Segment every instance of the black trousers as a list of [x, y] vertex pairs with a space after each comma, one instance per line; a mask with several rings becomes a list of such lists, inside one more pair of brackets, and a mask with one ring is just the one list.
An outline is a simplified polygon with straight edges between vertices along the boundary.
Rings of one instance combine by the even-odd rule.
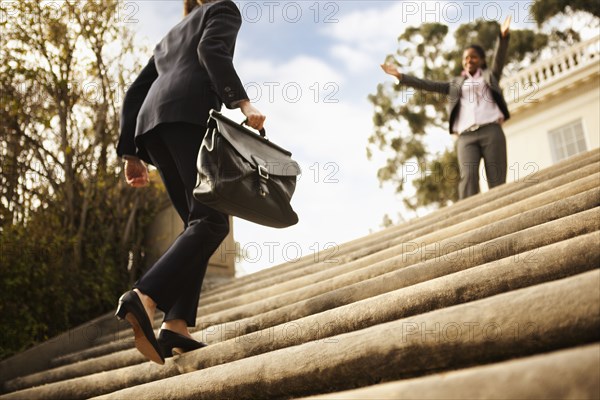
[[507, 166], [507, 158], [506, 141], [504, 133], [500, 125], [496, 124], [490, 124], [472, 132], [463, 133], [459, 135], [457, 143], [457, 153], [460, 173], [459, 192], [459, 198], [463, 199], [476, 194], [480, 192], [479, 179], [479, 165], [482, 157], [484, 161], [487, 182], [490, 189], [506, 182]]
[[161, 124], [151, 131], [144, 134], [141, 141], [154, 165], [158, 169], [171, 201], [184, 223], [184, 230], [170, 247], [152, 267], [133, 286], [150, 297], [157, 303], [157, 307], [165, 313], [164, 320], [184, 319], [189, 327], [195, 326], [201, 287], [206, 271], [209, 259], [229, 232], [229, 221], [228, 216], [200, 203], [193, 198], [192, 192], [196, 183], [197, 171], [196, 167], [197, 157], [206, 128], [202, 126], [188, 123], [179, 122]]

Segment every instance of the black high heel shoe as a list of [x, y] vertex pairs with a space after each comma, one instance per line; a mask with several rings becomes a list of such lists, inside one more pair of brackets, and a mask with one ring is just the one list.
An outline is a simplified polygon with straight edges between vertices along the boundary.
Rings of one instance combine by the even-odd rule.
[[164, 363], [164, 358], [161, 351], [153, 331], [151, 322], [137, 293], [133, 290], [127, 292], [121, 296], [115, 316], [120, 320], [125, 319], [130, 323], [133, 329], [135, 338], [135, 346], [145, 357], [154, 362], [163, 365]]
[[202, 342], [197, 341], [180, 334], [167, 329], [161, 329], [157, 340], [161, 348], [161, 350], [165, 358], [171, 357], [176, 354], [179, 354], [205, 347], [208, 345]]

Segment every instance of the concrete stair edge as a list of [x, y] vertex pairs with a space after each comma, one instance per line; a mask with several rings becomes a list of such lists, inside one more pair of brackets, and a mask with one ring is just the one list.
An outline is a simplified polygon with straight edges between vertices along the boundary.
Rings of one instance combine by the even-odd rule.
[[600, 398], [600, 343], [566, 349], [490, 364], [400, 381], [391, 382], [353, 390], [301, 398], [296, 400], [353, 400], [376, 399], [384, 400], [409, 399], [437, 399], [441, 400], [454, 399], [587, 399], [592, 400]]
[[[451, 207], [437, 211], [425, 217], [402, 224], [346, 243], [346, 256], [352, 258], [353, 254], [350, 249], [363, 246], [367, 243], [377, 246], [377, 242], [393, 236], [399, 232], [411, 230], [411, 222], [423, 226], [426, 221], [437, 219], [431, 215], [445, 216], [447, 220], [464, 218], [464, 213], [468, 213], [470, 208], [490, 209], [494, 199], [505, 201], [510, 198], [528, 197], [530, 193], [534, 193], [533, 188], [546, 188], [535, 196], [542, 198], [542, 194], [550, 190], [559, 191], [570, 185], [574, 187], [582, 184], [589, 185], [596, 183], [596, 187], [591, 189], [583, 185], [579, 189], [586, 191], [580, 194], [596, 195], [600, 199], [600, 192], [597, 188], [599, 165], [596, 165], [600, 155], [600, 149], [596, 149], [584, 154], [572, 158], [545, 170], [540, 171], [531, 177], [536, 177], [539, 182], [518, 182], [502, 186], [484, 194], [470, 198]], [[0, 362], [0, 372], [4, 382], [14, 381], [17, 376], [24, 378], [31, 377], [34, 373], [23, 375], [23, 369], [41, 370], [49, 367], [57, 360], [63, 361], [68, 360], [70, 355], [77, 355], [82, 351], [77, 348], [84, 347], [90, 343], [96, 343], [111, 335], [119, 336], [122, 331], [111, 312], [71, 330], [38, 346], [36, 355], [35, 348]], [[231, 295], [236, 289], [252, 287], [252, 278], [242, 282], [231, 282], [207, 291], [213, 296]], [[561, 181], [567, 181], [578, 173], [587, 175], [577, 181], [563, 184], [559, 187], [552, 186]], [[37, 358], [37, 365], [23, 368], [21, 364], [28, 358]], [[76, 349], [70, 353], [60, 355], [58, 348]], [[473, 219], [480, 219], [487, 213], [472, 216]], [[556, 176], [541, 183], [542, 177]], [[6, 379], [10, 375], [11, 369], [14, 373], [12, 378]], [[576, 162], [581, 167], [572, 169]], [[285, 275], [284, 268], [280, 268], [279, 272]], [[18, 371], [14, 371], [13, 365], [17, 366]], [[445, 240], [454, 239], [453, 235]], [[177, 368], [184, 368], [182, 363]], [[481, 197], [488, 200], [482, 202]], [[371, 264], [363, 268], [371, 268]], [[107, 358], [107, 366], [111, 364]], [[306, 268], [311, 268], [308, 262]], [[187, 359], [185, 355], [181, 360]], [[139, 364], [132, 367], [140, 367]], [[514, 202], [511, 206], [516, 207]]]
[[[275, 350], [282, 347], [273, 347], [275, 343], [283, 343], [287, 346], [296, 345], [308, 340], [316, 340], [334, 336], [348, 332], [351, 328], [358, 329], [411, 315], [431, 311], [431, 307], [426, 305], [430, 296], [435, 296], [434, 309], [450, 306], [492, 296], [498, 294], [498, 289], [507, 286], [512, 289], [539, 284], [594, 268], [600, 260], [600, 255], [591, 253], [587, 250], [591, 244], [600, 242], [600, 232], [596, 231], [588, 234], [545, 246], [527, 252], [515, 259], [513, 255], [489, 263], [445, 275], [341, 307], [317, 314], [313, 314], [292, 323], [305, 334], [300, 342], [291, 342], [282, 336], [286, 328], [286, 323], [272, 328], [265, 328], [261, 334], [239, 336], [235, 339], [178, 357], [174, 361], [181, 373], [212, 367], [216, 363], [224, 363], [234, 361], [240, 356], [239, 342], [247, 341], [252, 344], [244, 358]], [[141, 365], [137, 369], [114, 370], [110, 373], [104, 373], [99, 376], [63, 382], [61, 393], [74, 397], [74, 393], [69, 392], [70, 388], [82, 385], [89, 387], [91, 381], [102, 387], [116, 388], [119, 380], [125, 384], [134, 380], [133, 376], [137, 376], [138, 381], [144, 380], [139, 375], [148, 370], [147, 365]], [[9, 382], [12, 391], [22, 386], [38, 384], [43, 382], [25, 379], [18, 382]], [[384, 316], [380, 311], [376, 320], [373, 316], [366, 317], [371, 309], [386, 310], [393, 310], [389, 316]], [[164, 376], [163, 371], [157, 370], [145, 378], [149, 380]], [[309, 338], [307, 334], [312, 332], [314, 326], [324, 327], [316, 333], [318, 337]], [[461, 301], [446, 293], [453, 291], [463, 293]], [[406, 310], [407, 304], [407, 299], [412, 299], [412, 305]], [[470, 291], [475, 297], [468, 298], [464, 295]], [[567, 253], [571, 254], [570, 260], [562, 255]], [[487, 282], [494, 279], [498, 281], [493, 285]], [[342, 326], [347, 326], [346, 331], [340, 331]], [[336, 322], [332, 324], [326, 324], [327, 320]], [[390, 299], [383, 303], [382, 298]], [[395, 303], [403, 306], [393, 307]]]
[[[181, 399], [283, 397], [309, 395], [332, 388], [347, 389], [351, 381], [353, 386], [371, 385], [380, 381], [417, 376], [424, 373], [464, 367], [479, 363], [486, 363], [586, 344], [599, 341], [600, 317], [596, 315], [596, 306], [600, 301], [600, 272], [596, 270], [560, 280], [526, 288], [396, 321], [337, 336], [338, 343], [310, 342], [186, 374], [122, 390], [98, 397], [104, 399], [140, 398], [149, 399], [176, 398]], [[457, 345], [456, 340], [440, 341], [436, 334], [428, 335], [426, 325], [424, 331], [406, 330], [426, 324], [433, 326], [449, 326], [476, 321], [482, 328], [471, 334], [460, 330], [461, 343]], [[515, 323], [525, 327], [528, 323], [536, 328], [532, 335], [493, 334], [494, 340], [490, 340], [489, 326], [508, 327]], [[483, 308], [488, 311], [482, 315]]]

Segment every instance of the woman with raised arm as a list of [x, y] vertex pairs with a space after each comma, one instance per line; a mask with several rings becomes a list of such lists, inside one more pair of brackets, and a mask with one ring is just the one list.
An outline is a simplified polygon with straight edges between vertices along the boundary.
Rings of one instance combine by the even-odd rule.
[[398, 78], [399, 84], [415, 88], [449, 95], [449, 129], [451, 134], [457, 135], [457, 153], [460, 171], [459, 194], [460, 200], [480, 192], [478, 165], [483, 157], [489, 187], [493, 188], [506, 182], [507, 162], [506, 140], [501, 124], [510, 117], [507, 105], [498, 83], [504, 66], [509, 40], [509, 29], [511, 17], [509, 16], [501, 26], [500, 36], [496, 46], [491, 69], [486, 65], [484, 49], [477, 45], [472, 45], [466, 48], [463, 53], [462, 64], [464, 69], [461, 75], [448, 82], [435, 82], [401, 73], [395, 66], [386, 63], [381, 66], [386, 73]]
[[[171, 201], [184, 223], [184, 230], [160, 259], [120, 298], [116, 316], [129, 322], [133, 328], [136, 348], [147, 358], [160, 364], [175, 352], [191, 351], [205, 345], [192, 339], [188, 327], [195, 327], [200, 292], [209, 258], [229, 232], [228, 216], [198, 202], [192, 195], [197, 176], [196, 161], [211, 109], [219, 110], [224, 103], [228, 108], [240, 108], [251, 127], [262, 130], [265, 118], [250, 102], [232, 63], [237, 34], [243, 20], [237, 7], [231, 0], [197, 1], [185, 0], [186, 16], [155, 47], [153, 56], [126, 93], [122, 110], [121, 131], [116, 153], [125, 160], [124, 170], [127, 183], [133, 187], [148, 185], [149, 177], [145, 162], [156, 166], [163, 181]], [[154, 334], [152, 324], [156, 308], [164, 311], [164, 319], [157, 339]]]

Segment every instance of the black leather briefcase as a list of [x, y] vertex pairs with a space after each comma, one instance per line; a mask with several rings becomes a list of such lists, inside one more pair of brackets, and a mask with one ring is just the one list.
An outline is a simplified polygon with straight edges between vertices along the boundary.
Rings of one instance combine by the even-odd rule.
[[227, 118], [217, 111], [211, 110], [205, 137], [201, 146], [197, 161], [198, 175], [197, 182], [193, 195], [199, 201], [221, 212], [263, 225], [278, 228], [287, 227], [298, 223], [298, 217], [290, 205], [290, 201], [295, 190], [297, 177], [300, 173], [300, 167], [291, 157], [291, 153], [270, 141], [266, 137], [264, 129], [259, 134]]

